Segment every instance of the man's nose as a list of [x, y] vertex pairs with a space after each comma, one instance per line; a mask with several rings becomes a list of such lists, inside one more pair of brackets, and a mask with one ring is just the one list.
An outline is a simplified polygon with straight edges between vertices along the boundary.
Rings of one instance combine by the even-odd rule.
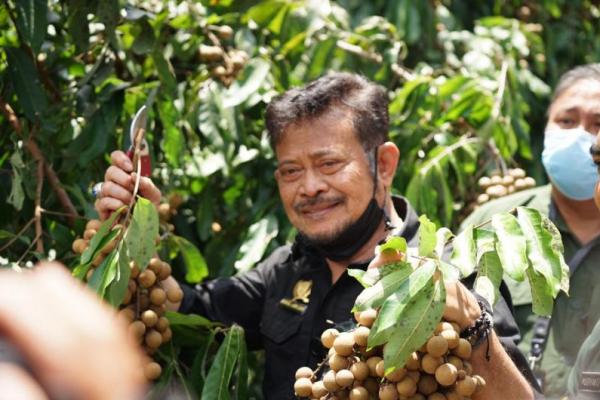
[[317, 195], [322, 192], [326, 191], [328, 187], [327, 183], [321, 174], [316, 171], [312, 169], [308, 169], [304, 175], [302, 179], [301, 186], [301, 193], [306, 196], [313, 197]]

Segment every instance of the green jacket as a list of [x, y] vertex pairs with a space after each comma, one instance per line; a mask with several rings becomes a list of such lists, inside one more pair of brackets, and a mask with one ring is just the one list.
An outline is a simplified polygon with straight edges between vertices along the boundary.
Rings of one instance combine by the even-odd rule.
[[[574, 364], [580, 348], [600, 318], [600, 269], [596, 265], [600, 260], [600, 236], [584, 246], [575, 238], [551, 200], [551, 186], [547, 185], [516, 193], [490, 202], [475, 210], [462, 224], [462, 229], [470, 224], [477, 225], [489, 220], [494, 213], [509, 211], [519, 206], [535, 208], [549, 216], [560, 232], [563, 241], [565, 259], [571, 269], [570, 292], [569, 297], [561, 293], [555, 302], [549, 337], [540, 367], [545, 372], [545, 394], [550, 398], [563, 396], [567, 391], [567, 382], [571, 368]], [[515, 309], [515, 317], [524, 338], [518, 347], [527, 355], [531, 342], [533, 325], [537, 317], [532, 313], [530, 289], [527, 282], [519, 283], [505, 276], [506, 282], [510, 289]]]

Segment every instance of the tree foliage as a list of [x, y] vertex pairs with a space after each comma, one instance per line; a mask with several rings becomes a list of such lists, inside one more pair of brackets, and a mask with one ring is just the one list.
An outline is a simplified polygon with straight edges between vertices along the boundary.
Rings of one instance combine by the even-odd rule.
[[[401, 148], [401, 163], [392, 189], [407, 196], [417, 209], [439, 224], [454, 227], [462, 209], [476, 194], [476, 179], [487, 171], [521, 163], [541, 179], [538, 158], [549, 90], [560, 74], [573, 65], [595, 61], [600, 53], [600, 9], [592, 0], [499, 1], [468, 2], [456, 0], [423, 1], [293, 0], [238, 1], [226, 0], [110, 0], [94, 2], [86, 0], [43, 1], [3, 0], [0, 9], [0, 197], [0, 265], [18, 268], [42, 258], [55, 258], [74, 268], [78, 264], [70, 244], [83, 230], [86, 220], [95, 216], [89, 188], [102, 180], [113, 150], [128, 148], [128, 125], [136, 110], [145, 103], [149, 109], [148, 137], [155, 178], [166, 198], [176, 193], [185, 199], [175, 219], [175, 235], [166, 235], [161, 248], [163, 259], [172, 259], [175, 276], [195, 283], [205, 276], [229, 276], [250, 268], [269, 251], [289, 239], [294, 232], [281, 209], [273, 176], [274, 156], [266, 138], [263, 119], [265, 106], [276, 94], [334, 70], [356, 71], [383, 85], [390, 94], [391, 137]], [[202, 323], [205, 334], [196, 339], [184, 328], [170, 355], [177, 354], [180, 344], [194, 345], [201, 357], [214, 345], [207, 333], [216, 328]], [[190, 371], [201, 377], [202, 362], [187, 359]], [[173, 376], [188, 376], [175, 364], [169, 364]], [[543, 269], [526, 273], [547, 278]], [[189, 390], [201, 393], [201, 388], [190, 385]], [[459, 256], [472, 257], [472, 248]], [[503, 232], [510, 239], [510, 229]]]

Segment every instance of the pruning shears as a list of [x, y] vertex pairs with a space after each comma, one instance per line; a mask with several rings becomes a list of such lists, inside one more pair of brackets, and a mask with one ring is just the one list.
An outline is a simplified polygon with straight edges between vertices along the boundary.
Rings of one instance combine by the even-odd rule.
[[148, 144], [145, 138], [145, 134], [147, 121], [147, 108], [144, 104], [136, 113], [132, 121], [130, 128], [130, 133], [131, 145], [126, 153], [132, 162], [135, 170], [137, 170], [138, 158], [140, 162], [140, 175], [147, 177], [151, 175], [151, 162]]

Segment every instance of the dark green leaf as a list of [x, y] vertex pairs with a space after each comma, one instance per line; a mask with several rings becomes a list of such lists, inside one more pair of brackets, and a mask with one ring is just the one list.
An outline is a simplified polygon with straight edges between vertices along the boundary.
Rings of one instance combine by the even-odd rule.
[[526, 271], [527, 276], [531, 290], [532, 300], [532, 309], [535, 314], [543, 316], [551, 316], [554, 302], [554, 294], [551, 287], [548, 284], [546, 277], [538, 272], [530, 266]]
[[105, 298], [106, 289], [114, 280], [119, 269], [119, 257], [120, 259], [119, 250], [109, 253], [104, 260], [94, 271], [87, 285], [96, 292], [101, 298]]
[[208, 275], [208, 267], [204, 258], [198, 249], [186, 239], [179, 236], [175, 236], [174, 239], [182, 255], [187, 269], [186, 276], [186, 281], [190, 283], [195, 283], [199, 282]]
[[81, 264], [86, 264], [91, 262], [97, 254], [108, 242], [106, 239], [109, 235], [115, 235], [119, 232], [115, 230], [110, 231], [115, 221], [126, 209], [126, 207], [122, 207], [112, 213], [110, 217], [105, 220], [90, 241], [88, 248], [81, 254]]
[[114, 280], [108, 287], [108, 292], [107, 299], [109, 303], [115, 307], [118, 307], [124, 300], [128, 287], [129, 280], [131, 273], [131, 269], [129, 265], [129, 258], [127, 257], [126, 250], [122, 247], [126, 247], [125, 242], [121, 241], [118, 253], [118, 266], [116, 275]]
[[412, 271], [412, 267], [407, 263], [399, 263], [401, 268], [384, 276], [374, 285], [362, 291], [357, 298], [354, 306], [353, 311], [362, 311], [369, 308], [376, 308], [380, 306], [390, 294], [394, 292], [408, 277]]
[[13, 169], [13, 173], [11, 185], [11, 190], [7, 200], [8, 203], [12, 204], [17, 211], [21, 211], [25, 197], [25, 191], [24, 193], [22, 174], [25, 166], [21, 157], [21, 151], [15, 151], [10, 158], [10, 163]]
[[163, 88], [165, 89], [165, 94], [173, 98], [175, 98], [177, 90], [177, 84], [174, 72], [173, 67], [170, 62], [166, 57], [164, 53], [157, 48], [152, 54], [152, 58], [154, 62], [160, 80]]
[[163, 127], [164, 126], [162, 147], [167, 160], [172, 166], [177, 167], [182, 163], [185, 149], [185, 137], [177, 126], [177, 121], [181, 118], [172, 101], [164, 101], [159, 104], [159, 113]]
[[193, 314], [182, 314], [177, 312], [171, 311], [166, 311], [165, 316], [169, 321], [172, 326], [178, 325], [199, 328], [197, 327], [201, 327], [210, 328], [216, 324], [201, 316]]
[[47, 20], [48, 6], [48, 0], [15, 0], [16, 12], [16, 21], [17, 27], [22, 36], [36, 53], [38, 52], [46, 34], [48, 22]]
[[242, 328], [236, 325], [232, 325], [221, 346], [209, 371], [201, 397], [204, 400], [226, 400], [230, 399], [229, 388], [231, 379], [244, 339], [244, 332]]
[[9, 79], [12, 84], [17, 95], [17, 98], [23, 112], [29, 120], [35, 121], [47, 112], [48, 100], [40, 82], [37, 70], [28, 54], [23, 49], [19, 48], [5, 47], [4, 50], [6, 53], [8, 64], [8, 73]]

